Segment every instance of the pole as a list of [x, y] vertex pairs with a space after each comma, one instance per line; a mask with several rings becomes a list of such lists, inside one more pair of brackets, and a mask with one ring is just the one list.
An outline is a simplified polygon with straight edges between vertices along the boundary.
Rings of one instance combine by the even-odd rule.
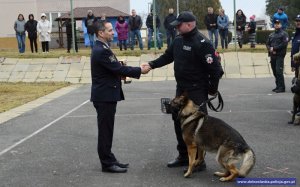
[[75, 51], [75, 36], [74, 23], [74, 19], [73, 4], [73, 0], [70, 0], [71, 8], [71, 18], [72, 32], [72, 52], [74, 55]]
[[176, 7], [177, 11], [177, 17], [179, 14], [179, 0], [177, 0], [177, 9]]
[[157, 37], [155, 36], [157, 36], [156, 21], [156, 4], [155, 0], [153, 0], [153, 13], [152, 11], [153, 15], [153, 23], [154, 35], [153, 33], [154, 37], [153, 35], [154, 39], [154, 48], [156, 54], [157, 41]]
[[236, 40], [237, 42], [236, 29], [236, 2], [237, 1], [233, 0], [234, 6], [234, 30], [233, 28], [234, 32], [235, 42], [234, 40], [235, 51], [237, 51]]

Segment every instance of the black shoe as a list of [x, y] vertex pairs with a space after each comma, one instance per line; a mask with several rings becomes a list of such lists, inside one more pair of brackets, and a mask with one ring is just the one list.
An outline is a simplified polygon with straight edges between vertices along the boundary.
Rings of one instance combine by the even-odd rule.
[[[202, 163], [198, 165], [194, 168], [193, 172], [197, 172], [204, 171], [206, 168], [206, 164], [204, 160]], [[185, 174], [188, 170], [188, 168], [186, 168], [182, 171], [184, 171]]]
[[281, 93], [285, 92], [285, 89], [277, 89], [273, 92], [277, 93]]
[[116, 165], [113, 165], [109, 167], [104, 167], [102, 168], [102, 172], [117, 173], [123, 173], [127, 172], [127, 169], [126, 168], [122, 168]]
[[121, 168], [128, 168], [129, 167], [129, 163], [124, 163], [126, 164], [118, 162], [114, 165], [116, 165]]
[[272, 89], [273, 93], [274, 92], [279, 88], [275, 87], [277, 88]]
[[170, 168], [174, 167], [187, 166], [189, 162], [188, 163], [188, 159], [189, 158], [185, 157], [178, 156], [175, 160], [168, 162], [167, 167], [171, 167]]

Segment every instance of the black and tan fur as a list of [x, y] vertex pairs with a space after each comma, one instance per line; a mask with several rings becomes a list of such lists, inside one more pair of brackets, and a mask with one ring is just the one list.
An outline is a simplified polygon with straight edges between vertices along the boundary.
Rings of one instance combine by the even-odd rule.
[[[185, 178], [191, 176], [194, 167], [204, 161], [205, 152], [217, 152], [216, 159], [224, 170], [224, 172], [215, 172], [214, 174], [220, 177], [220, 181], [230, 181], [238, 177], [245, 177], [252, 169], [255, 163], [255, 156], [253, 151], [238, 132], [220, 119], [209, 116], [202, 112], [198, 111], [199, 107], [193, 103], [193, 101], [184, 96], [175, 97], [171, 102], [171, 107], [175, 110], [179, 110], [178, 117], [181, 123], [182, 132], [183, 138], [187, 146], [189, 159], [189, 165], [188, 170], [184, 175]], [[242, 161], [240, 169], [239, 169], [234, 165]]]

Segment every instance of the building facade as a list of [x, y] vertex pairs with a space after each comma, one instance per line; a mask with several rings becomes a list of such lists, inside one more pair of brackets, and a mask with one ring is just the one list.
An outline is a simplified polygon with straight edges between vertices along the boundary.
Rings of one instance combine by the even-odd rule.
[[[40, 20], [40, 14], [45, 12], [50, 22], [51, 20], [53, 30], [54, 32], [58, 30], [58, 22], [54, 20], [58, 17], [67, 12], [68, 12], [72, 9], [70, 4], [71, 0], [0, 0], [0, 22], [1, 26], [0, 33], [0, 37], [15, 37], [14, 24], [19, 14], [23, 14], [26, 21], [28, 20], [28, 14], [34, 14], [36, 20]], [[73, 0], [73, 8], [80, 7], [93, 7], [108, 6], [126, 13], [130, 13], [130, 0]]]

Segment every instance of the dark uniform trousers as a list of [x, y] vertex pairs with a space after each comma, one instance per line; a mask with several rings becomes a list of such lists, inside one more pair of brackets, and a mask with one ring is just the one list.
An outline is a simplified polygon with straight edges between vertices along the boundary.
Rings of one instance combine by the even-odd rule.
[[[178, 142], [177, 149], [179, 153], [180, 156], [184, 157], [188, 157], [187, 148], [182, 136], [181, 125], [180, 120], [178, 120], [178, 111], [173, 111], [172, 116], [173, 121], [174, 119], [174, 124], [177, 141]], [[180, 96], [185, 91], [187, 92], [188, 96], [195, 104], [200, 105], [200, 104], [208, 99], [208, 94], [207, 90], [202, 89], [188, 90], [187, 90], [177, 87], [176, 94], [176, 96]], [[202, 111], [207, 114], [207, 108], [205, 104], [202, 108], [201, 106], [201, 111]]]
[[113, 136], [114, 128], [114, 123], [116, 110], [117, 102], [95, 102], [94, 100], [93, 104], [97, 112], [98, 130], [98, 154], [103, 168], [104, 167], [108, 167], [112, 165], [117, 162], [117, 161], [114, 155], [111, 151], [112, 145]]
[[283, 72], [284, 66], [284, 57], [278, 56], [276, 56], [271, 57], [271, 66], [273, 73], [273, 74], [275, 78], [276, 87], [280, 89], [285, 89], [285, 85]]

